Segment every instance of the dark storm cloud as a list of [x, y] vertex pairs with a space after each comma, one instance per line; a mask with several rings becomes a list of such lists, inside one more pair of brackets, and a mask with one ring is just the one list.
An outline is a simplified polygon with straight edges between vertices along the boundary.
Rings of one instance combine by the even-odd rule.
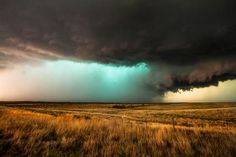
[[[235, 64], [236, 54], [236, 22], [235, 18], [236, 12], [234, 0], [137, 0], [27, 0], [0, 0], [0, 46], [12, 49], [16, 49], [14, 57], [18, 51], [25, 52], [25, 56], [43, 56], [50, 59], [64, 57], [75, 58], [105, 63], [124, 64], [128, 65], [140, 62], [145, 62], [152, 65], [153, 73], [148, 84], [159, 91], [182, 89], [189, 89], [196, 87], [215, 85], [221, 80], [234, 79], [236, 68]], [[34, 49], [29, 50], [29, 47]], [[156, 76], [159, 71], [162, 71]]]
[[[177, 92], [179, 88], [180, 89], [186, 90], [190, 90], [194, 88], [198, 88], [212, 86], [218, 86], [219, 82], [220, 81], [224, 81], [236, 79], [236, 67], [235, 58], [233, 58], [226, 61], [223, 59], [201, 63], [199, 63], [193, 66], [182, 66], [168, 67], [170, 68], [158, 72], [162, 75], [161, 78], [157, 71], [155, 75], [155, 72], [151, 78], [150, 84], [149, 86], [155, 90], [160, 93], [163, 93], [168, 90], [169, 91], [173, 91]], [[152, 79], [155, 78], [157, 79]]]

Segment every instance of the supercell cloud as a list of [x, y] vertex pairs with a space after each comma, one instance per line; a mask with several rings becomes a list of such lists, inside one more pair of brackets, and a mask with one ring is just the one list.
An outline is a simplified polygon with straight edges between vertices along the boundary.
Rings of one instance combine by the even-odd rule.
[[104, 64], [113, 64], [119, 66], [132, 66], [141, 63], [145, 63], [149, 65], [151, 72], [143, 83], [145, 90], [149, 90], [161, 95], [168, 91], [189, 90], [196, 87], [207, 87], [211, 85], [218, 85], [219, 81], [232, 80], [236, 78], [236, 22], [235, 18], [236, 12], [234, 0], [132, 0], [30, 0], [0, 0], [0, 69], [5, 70], [19, 64], [27, 63], [34, 64], [40, 64], [41, 60], [67, 60], [93, 62]]

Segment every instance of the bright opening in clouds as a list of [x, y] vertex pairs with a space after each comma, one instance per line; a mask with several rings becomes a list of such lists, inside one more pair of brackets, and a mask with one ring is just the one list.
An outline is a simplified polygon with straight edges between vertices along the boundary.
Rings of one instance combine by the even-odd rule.
[[213, 102], [235, 102], [236, 100], [235, 94], [236, 92], [236, 80], [232, 81], [220, 82], [218, 86], [214, 86], [203, 88], [195, 88], [190, 91], [180, 91], [176, 93], [172, 92], [167, 92], [164, 97], [164, 100], [162, 101], [169, 102]]

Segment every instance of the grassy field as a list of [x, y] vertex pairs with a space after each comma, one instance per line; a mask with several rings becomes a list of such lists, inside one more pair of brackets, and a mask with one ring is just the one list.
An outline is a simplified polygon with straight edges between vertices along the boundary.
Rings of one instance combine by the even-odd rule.
[[212, 103], [156, 104], [71, 104], [36, 103], [6, 104], [2, 103], [0, 106], [0, 156], [79, 156], [103, 156], [107, 157], [114, 156], [131, 156], [138, 157], [147, 156], [180, 157], [184, 156], [223, 157], [232, 157], [236, 156], [236, 104], [232, 103]]

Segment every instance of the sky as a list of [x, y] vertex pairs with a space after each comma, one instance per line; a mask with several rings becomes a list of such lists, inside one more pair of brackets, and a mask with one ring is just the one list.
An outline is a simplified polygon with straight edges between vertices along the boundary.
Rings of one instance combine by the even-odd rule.
[[13, 0], [0, 0], [0, 101], [65, 101], [88, 102], [195, 102], [236, 101], [236, 47], [236, 17], [235, 0], [148, 0], [49, 0], [23, 0], [19, 1]]

